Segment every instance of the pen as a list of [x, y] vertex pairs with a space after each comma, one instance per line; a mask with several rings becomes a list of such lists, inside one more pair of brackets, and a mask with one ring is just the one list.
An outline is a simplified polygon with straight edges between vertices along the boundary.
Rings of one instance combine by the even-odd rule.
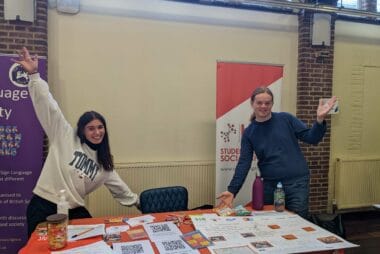
[[82, 235], [95, 229], [96, 228], [90, 228], [88, 229], [87, 229], [79, 233], [72, 236], [72, 238], [75, 238]]

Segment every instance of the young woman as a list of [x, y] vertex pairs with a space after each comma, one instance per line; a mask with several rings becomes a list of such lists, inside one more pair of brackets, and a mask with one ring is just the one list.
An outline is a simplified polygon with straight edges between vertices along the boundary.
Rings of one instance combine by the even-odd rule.
[[30, 80], [29, 87], [30, 94], [36, 114], [49, 140], [49, 151], [41, 173], [33, 192], [34, 194], [28, 206], [27, 211], [28, 233], [29, 237], [39, 223], [45, 221], [47, 216], [57, 213], [57, 206], [60, 191], [64, 189], [69, 208], [69, 219], [92, 217], [84, 205], [85, 196], [104, 184], [110, 191], [115, 199], [125, 206], [138, 205], [138, 195], [132, 192], [125, 183], [113, 169], [113, 160], [110, 150], [108, 134], [106, 122], [102, 115], [93, 111], [86, 112], [79, 118], [76, 130], [68, 123], [50, 92], [47, 83], [41, 79], [38, 70], [38, 56], [31, 57], [25, 46], [19, 53], [19, 59], [14, 61], [20, 64], [29, 75]]
[[272, 112], [273, 102], [273, 94], [268, 87], [259, 87], [253, 93], [251, 97], [251, 105], [253, 109], [253, 113], [251, 119], [251, 123], [244, 131], [241, 143], [241, 154], [232, 179], [227, 190], [219, 195], [220, 202], [219, 207], [227, 206], [231, 207], [234, 199], [244, 182], [251, 166], [253, 155], [254, 152], [258, 159], [258, 164], [261, 174], [264, 179], [264, 204], [273, 204], [273, 194], [278, 182], [282, 182], [285, 193], [285, 204], [287, 209], [296, 213], [305, 218], [308, 216], [309, 192], [309, 169], [298, 142], [300, 140], [309, 144], [318, 144], [322, 139], [326, 131], [326, 124], [325, 117], [334, 105], [336, 101], [336, 96], [332, 97], [325, 105], [320, 100], [317, 112], [317, 119], [310, 129], [302, 122], [291, 114], [284, 112], [276, 113]]

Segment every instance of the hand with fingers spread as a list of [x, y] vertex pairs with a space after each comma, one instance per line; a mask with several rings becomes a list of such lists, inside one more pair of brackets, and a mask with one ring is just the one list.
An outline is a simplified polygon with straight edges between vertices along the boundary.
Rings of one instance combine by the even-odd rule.
[[19, 59], [12, 59], [12, 61], [17, 63], [21, 65], [28, 74], [33, 74], [37, 72], [38, 72], [38, 57], [37, 55], [31, 56], [27, 48], [25, 47], [22, 48], [22, 49], [18, 51]]
[[319, 105], [317, 111], [317, 121], [318, 123], [322, 123], [328, 113], [333, 107], [335, 104], [337, 100], [336, 96], [332, 96], [327, 102], [323, 103], [323, 99], [320, 99], [319, 101]]
[[223, 192], [216, 198], [220, 200], [219, 205], [218, 203], [217, 208], [223, 208], [227, 207], [232, 208], [234, 197], [233, 193], [229, 192], [230, 191], [227, 191]]

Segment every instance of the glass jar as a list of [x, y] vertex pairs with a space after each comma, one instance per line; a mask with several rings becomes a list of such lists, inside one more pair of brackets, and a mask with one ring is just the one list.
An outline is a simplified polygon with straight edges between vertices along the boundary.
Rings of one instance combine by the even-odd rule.
[[47, 222], [48, 240], [48, 242], [50, 250], [55, 250], [60, 249], [65, 247], [67, 243], [67, 215], [63, 214], [54, 214], [52, 215], [51, 215], [46, 218]]

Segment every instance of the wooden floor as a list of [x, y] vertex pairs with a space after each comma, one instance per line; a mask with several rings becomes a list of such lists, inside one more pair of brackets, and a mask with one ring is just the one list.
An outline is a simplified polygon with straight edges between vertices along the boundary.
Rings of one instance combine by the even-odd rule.
[[355, 212], [342, 214], [342, 219], [345, 230], [346, 235], [345, 239], [353, 243], [361, 246], [357, 248], [352, 248], [345, 250], [345, 254], [380, 254], [380, 211], [368, 211], [364, 212]]

